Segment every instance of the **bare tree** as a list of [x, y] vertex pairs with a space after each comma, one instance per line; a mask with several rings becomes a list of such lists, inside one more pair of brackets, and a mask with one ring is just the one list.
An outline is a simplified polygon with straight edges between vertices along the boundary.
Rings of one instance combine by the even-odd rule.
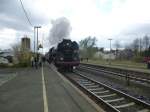
[[124, 46], [124, 48], [128, 50], [129, 48], [131, 50], [132, 49], [132, 45], [130, 44], [125, 43]]
[[98, 48], [96, 46], [96, 39], [97, 41], [96, 37], [92, 37], [90, 36], [80, 41], [79, 43], [81, 54], [84, 58], [85, 57], [92, 58], [96, 52], [97, 50], [98, 52]]
[[116, 40], [114, 44], [114, 46], [116, 49], [116, 51], [119, 50], [119, 49], [121, 46], [120, 42], [117, 40]]
[[16, 43], [17, 44], [13, 44], [12, 47], [13, 52], [15, 57], [17, 57], [19, 53], [21, 50], [21, 45]]
[[138, 44], [140, 44], [140, 40], [137, 38], [135, 39], [134, 39], [131, 45], [132, 46], [132, 50], [133, 50], [135, 54], [137, 54], [139, 50], [140, 45]]
[[140, 54], [142, 52], [142, 48], [143, 48], [142, 44], [142, 40], [143, 39], [139, 38], [139, 48]]
[[119, 41], [117, 39], [114, 44], [115, 49], [116, 47], [116, 52], [115, 53], [118, 58], [118, 51], [121, 46]]
[[21, 64], [21, 66], [25, 66], [29, 65], [30, 61], [30, 58], [32, 54], [30, 53], [32, 52], [26, 51], [25, 51], [22, 49], [20, 44], [17, 43], [12, 45], [12, 49], [14, 54], [14, 56], [16, 60], [15, 59], [16, 62], [14, 63], [18, 62], [17, 63]]
[[143, 42], [142, 42], [144, 49], [144, 50], [148, 50], [150, 42], [150, 38], [146, 35], [143, 37]]

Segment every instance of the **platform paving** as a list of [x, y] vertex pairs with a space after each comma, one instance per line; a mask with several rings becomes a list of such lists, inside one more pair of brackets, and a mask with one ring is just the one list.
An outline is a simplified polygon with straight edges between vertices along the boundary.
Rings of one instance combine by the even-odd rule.
[[44, 64], [43, 71], [43, 75], [45, 80], [46, 96], [47, 110], [45, 109], [43, 97], [43, 90], [42, 73], [42, 69], [40, 68], [36, 70], [37, 69], [30, 68], [26, 68], [22, 71], [20, 71], [16, 77], [1, 86], [0, 87], [0, 112], [46, 112], [48, 109], [48, 112], [97, 112], [97, 109], [92, 105], [77, 91], [68, 83], [61, 78], [53, 69], [51, 66], [45, 65]]

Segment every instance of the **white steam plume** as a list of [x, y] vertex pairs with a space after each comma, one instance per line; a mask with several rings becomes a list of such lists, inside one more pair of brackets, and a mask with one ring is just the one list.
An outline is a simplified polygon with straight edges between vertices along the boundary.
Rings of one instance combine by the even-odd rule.
[[62, 18], [59, 18], [55, 20], [52, 21], [52, 27], [50, 31], [49, 38], [50, 44], [52, 45], [56, 45], [57, 44], [64, 39], [69, 38], [70, 32], [71, 32], [71, 28], [70, 23], [68, 19], [64, 17], [60, 17]]

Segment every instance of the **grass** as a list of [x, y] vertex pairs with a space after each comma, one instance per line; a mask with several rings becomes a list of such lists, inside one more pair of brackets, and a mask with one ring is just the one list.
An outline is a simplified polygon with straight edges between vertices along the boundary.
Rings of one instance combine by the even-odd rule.
[[119, 61], [121, 60], [111, 60], [111, 64], [110, 65], [109, 61], [105, 60], [88, 60], [88, 63], [85, 59], [83, 62], [84, 63], [95, 64], [111, 67], [120, 68], [124, 69], [133, 70], [139, 71], [146, 72], [150, 73], [150, 69], [147, 69], [147, 64], [145, 63], [138, 63], [133, 61], [123, 60]]

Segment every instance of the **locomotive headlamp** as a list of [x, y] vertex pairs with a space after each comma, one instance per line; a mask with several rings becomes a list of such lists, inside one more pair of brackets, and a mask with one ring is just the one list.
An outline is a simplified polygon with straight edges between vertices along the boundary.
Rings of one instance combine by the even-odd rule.
[[79, 51], [78, 50], [74, 50], [74, 53], [78, 53]]
[[60, 57], [60, 60], [63, 61], [65, 59], [62, 57]]
[[67, 46], [69, 46], [69, 43], [67, 43]]
[[77, 58], [76, 57], [73, 58], [76, 62]]

